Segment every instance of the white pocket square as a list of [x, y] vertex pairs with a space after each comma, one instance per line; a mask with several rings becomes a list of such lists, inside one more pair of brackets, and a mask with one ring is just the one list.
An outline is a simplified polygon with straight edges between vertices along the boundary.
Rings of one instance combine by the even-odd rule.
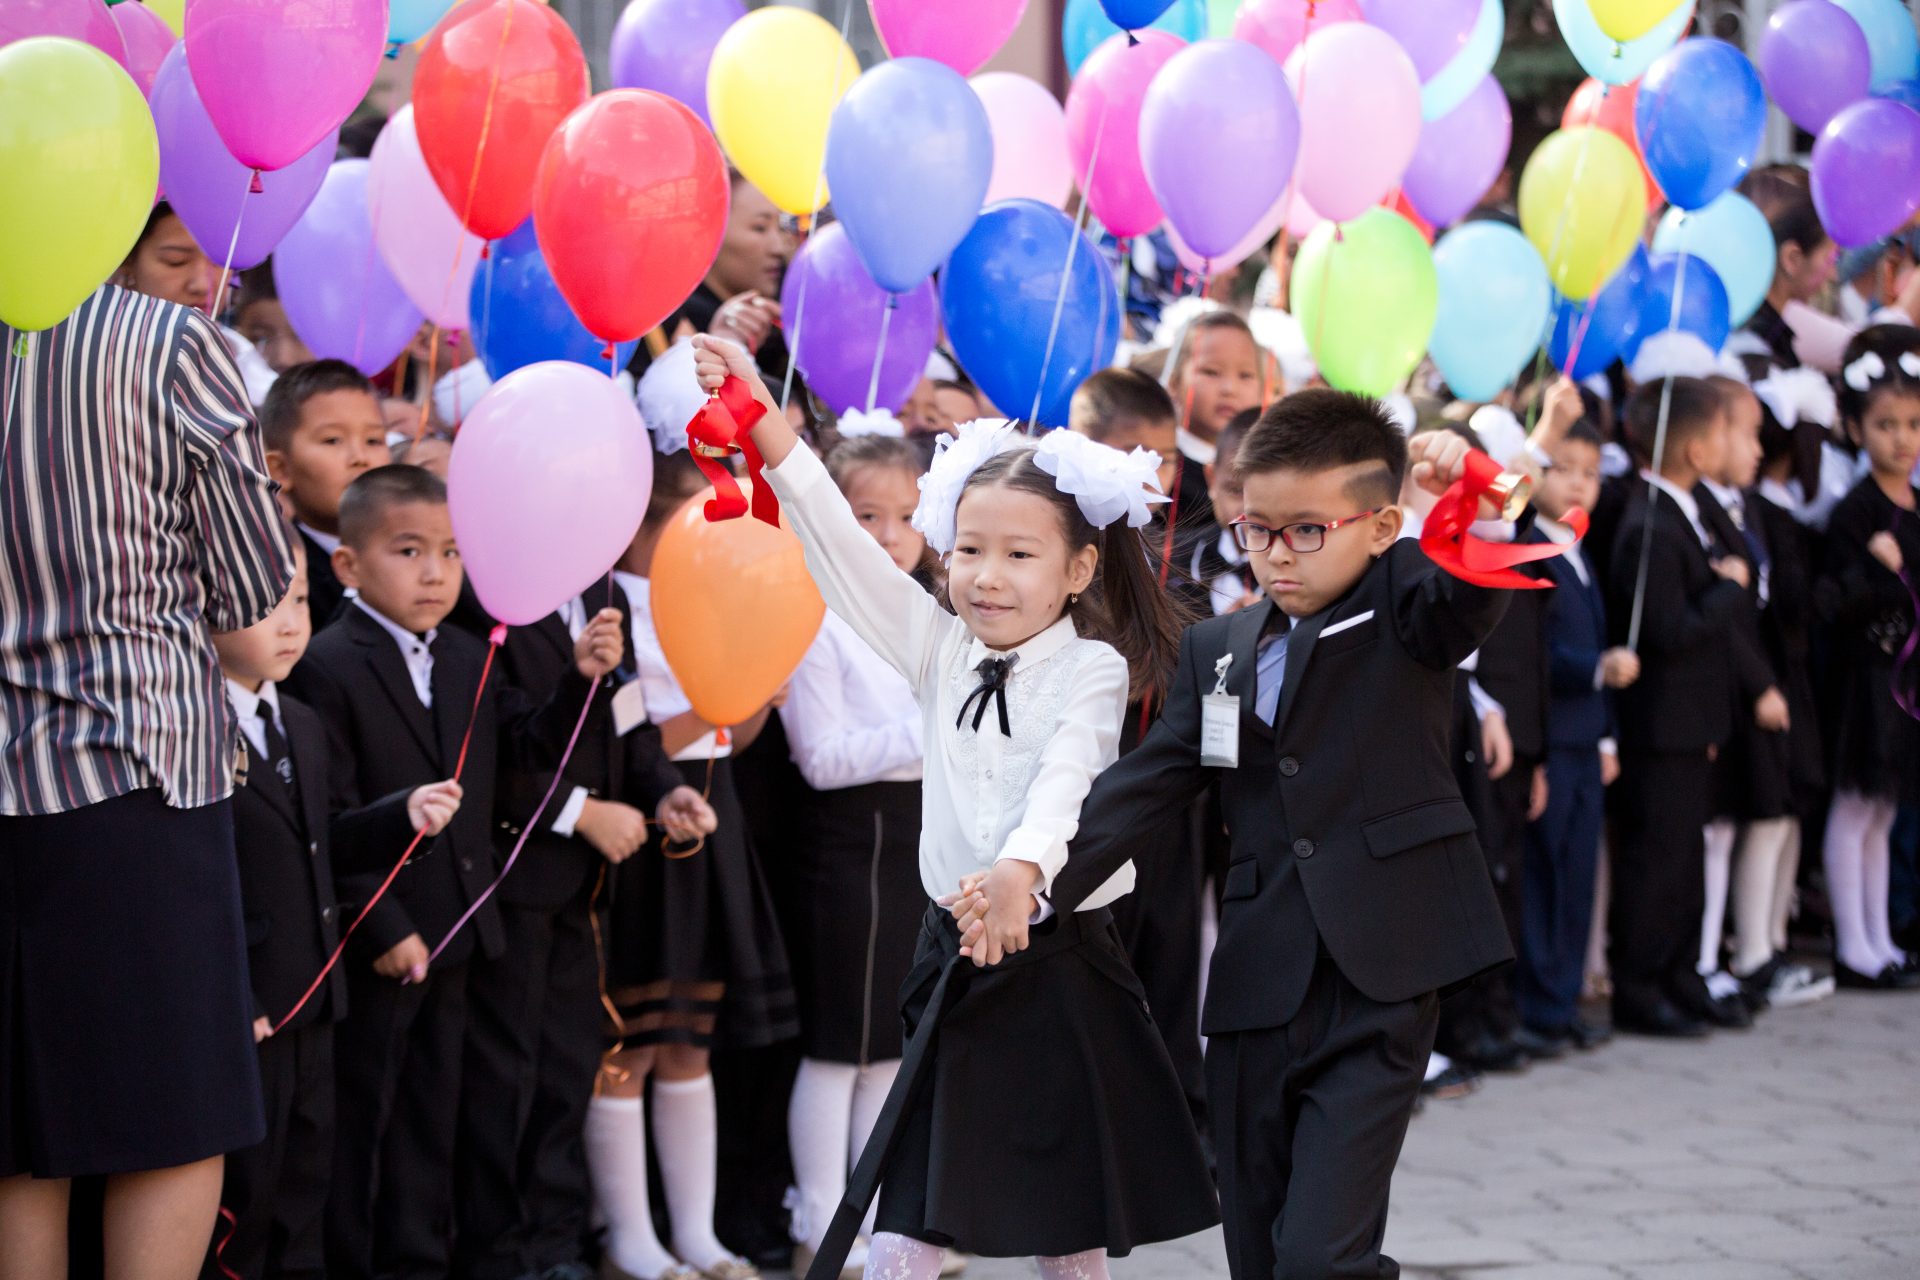
[[1324, 639], [1353, 628], [1371, 620], [1375, 617], [1375, 611], [1368, 610], [1349, 618], [1324, 628], [1320, 634], [1320, 639]]

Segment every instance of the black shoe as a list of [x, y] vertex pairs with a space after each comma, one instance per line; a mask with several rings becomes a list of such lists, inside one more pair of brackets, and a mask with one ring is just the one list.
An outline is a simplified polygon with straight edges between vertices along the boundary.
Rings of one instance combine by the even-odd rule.
[[1920, 970], [1913, 970], [1894, 965], [1888, 966], [1875, 975], [1869, 976], [1836, 961], [1834, 967], [1834, 976], [1838, 987], [1842, 989], [1888, 991], [1915, 989], [1920, 986]]
[[1710, 1033], [1706, 1023], [1687, 1014], [1669, 1001], [1662, 1000], [1642, 1008], [1617, 1005], [1614, 1011], [1614, 1025], [1619, 1031], [1632, 1034], [1668, 1038], [1703, 1038]]
[[1736, 994], [1717, 998], [1710, 998], [1687, 1011], [1707, 1022], [1710, 1026], [1722, 1029], [1739, 1030], [1750, 1029], [1753, 1025], [1753, 1017], [1746, 1005]]
[[1511, 1036], [1511, 1043], [1520, 1049], [1532, 1060], [1547, 1061], [1561, 1058], [1573, 1044], [1570, 1029], [1546, 1030], [1522, 1026]]
[[1421, 1085], [1421, 1095], [1441, 1102], [1464, 1097], [1478, 1089], [1481, 1081], [1480, 1073], [1460, 1062], [1453, 1062], [1446, 1070]]
[[1510, 1038], [1495, 1036], [1489, 1033], [1481, 1036], [1464, 1046], [1457, 1056], [1479, 1071], [1490, 1073], [1509, 1074], [1523, 1071], [1529, 1063], [1528, 1054]]
[[1568, 1039], [1575, 1048], [1582, 1051], [1592, 1050], [1610, 1041], [1613, 1035], [1613, 1028], [1607, 1025], [1590, 1023], [1577, 1016], [1569, 1025], [1567, 1031]]

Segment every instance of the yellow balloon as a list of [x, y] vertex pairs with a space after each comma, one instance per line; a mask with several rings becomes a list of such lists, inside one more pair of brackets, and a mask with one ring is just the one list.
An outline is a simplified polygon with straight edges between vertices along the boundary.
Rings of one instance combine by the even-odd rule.
[[158, 183], [158, 141], [148, 106], [133, 79], [105, 53], [74, 40], [35, 36], [0, 48], [0, 195], [0, 320], [20, 330], [41, 330], [58, 323], [117, 270], [132, 249], [150, 213]]
[[184, 0], [142, 0], [145, 6], [163, 19], [178, 38], [184, 34]]
[[1617, 41], [1624, 42], [1634, 40], [1644, 36], [1681, 6], [1687, 0], [1588, 0], [1590, 12], [1603, 32]]
[[834, 27], [816, 14], [792, 7], [768, 7], [752, 11], [729, 27], [714, 49], [708, 71], [707, 104], [714, 131], [735, 168], [782, 210], [795, 216], [813, 213], [829, 198], [822, 167], [831, 112], [859, 75], [857, 59]]
[[1643, 234], [1646, 212], [1646, 184], [1632, 150], [1617, 136], [1599, 127], [1586, 126], [1554, 132], [1536, 150], [1523, 171], [1517, 198], [1522, 229], [1542, 256], [1554, 287], [1568, 299], [1583, 300], [1605, 284], [1626, 261]]

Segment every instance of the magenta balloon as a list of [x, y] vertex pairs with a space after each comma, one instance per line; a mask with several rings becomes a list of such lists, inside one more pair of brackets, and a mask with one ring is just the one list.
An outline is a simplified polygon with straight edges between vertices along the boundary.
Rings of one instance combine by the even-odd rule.
[[1358, 0], [1257, 0], [1250, 0], [1234, 18], [1233, 38], [1257, 44], [1282, 64], [1308, 35], [1336, 23], [1365, 21]]
[[1811, 193], [1823, 226], [1836, 243], [1844, 247], [1868, 244], [1901, 228], [1920, 210], [1920, 112], [1890, 99], [1869, 98], [1844, 109], [1827, 124], [1814, 144], [1811, 169]]
[[1187, 45], [1180, 37], [1155, 29], [1143, 29], [1134, 36], [1110, 36], [1086, 59], [1069, 90], [1066, 105], [1069, 144], [1076, 182], [1084, 186], [1091, 210], [1111, 234], [1123, 238], [1146, 234], [1160, 223], [1164, 216], [1145, 175], [1139, 145], [1139, 120], [1147, 90], [1157, 72]]
[[968, 77], [985, 65], [1012, 35], [1028, 8], [1028, 0], [868, 0], [875, 25], [892, 57], [921, 56], [944, 63]]
[[632, 398], [604, 373], [570, 361], [544, 361], [513, 371], [487, 391], [463, 420], [447, 471], [449, 512], [466, 573], [488, 614], [509, 625], [528, 625], [550, 614], [607, 573], [635, 535], [648, 505], [654, 463], [648, 433]]
[[1367, 22], [1387, 32], [1409, 55], [1422, 82], [1431, 78], [1465, 47], [1483, 8], [1481, 0], [1360, 0]]
[[1400, 182], [1417, 146], [1421, 125], [1420, 83], [1411, 60], [1389, 34], [1369, 24], [1339, 24], [1314, 32], [1288, 61], [1287, 72], [1299, 95], [1302, 135], [1297, 170], [1300, 191], [1324, 217], [1339, 223], [1357, 217], [1382, 200]]
[[334, 162], [313, 201], [279, 245], [272, 264], [275, 287], [291, 324], [316, 357], [345, 359], [370, 376], [390, 366], [426, 322], [385, 266], [375, 246], [367, 201], [370, 161], [356, 158]]
[[[836, 413], [866, 408], [887, 294], [869, 277], [841, 223], [833, 223], [811, 236], [796, 254], [786, 274], [780, 298], [788, 341], [797, 343], [793, 356], [810, 389]], [[938, 299], [930, 278], [900, 296], [889, 323], [875, 406], [895, 411], [910, 398], [938, 338]]]
[[706, 101], [708, 68], [715, 45], [728, 28], [747, 13], [740, 0], [630, 0], [613, 31], [608, 62], [614, 87], [656, 90], [691, 108], [710, 127]]
[[1423, 125], [1418, 145], [1401, 183], [1405, 194], [1422, 217], [1438, 229], [1450, 226], [1475, 208], [1502, 171], [1511, 145], [1512, 120], [1510, 105], [1496, 78], [1488, 74], [1453, 111]]
[[132, 70], [122, 33], [104, 0], [0, 0], [0, 46], [32, 36], [57, 36], [81, 41], [105, 52], [132, 74]]
[[164, 60], [155, 79], [150, 103], [160, 144], [161, 180], [172, 206], [205, 252], [217, 262], [224, 262], [230, 243], [234, 246], [231, 267], [242, 270], [264, 261], [313, 200], [333, 161], [337, 147], [337, 131], [322, 139], [311, 151], [288, 167], [261, 175], [260, 191], [249, 194], [253, 173], [230, 155], [208, 116], [194, 87], [184, 49], [176, 47]]
[[185, 43], [202, 102], [231, 153], [247, 167], [270, 171], [293, 163], [340, 126], [359, 105], [373, 82], [385, 44], [388, 16], [386, 0], [185, 0]]
[[1871, 48], [1859, 24], [1848, 12], [1827, 0], [1796, 0], [1772, 13], [1759, 42], [1756, 61], [1769, 97], [1800, 127], [1816, 135], [1840, 110], [1868, 96], [1871, 77]]
[[1258, 46], [1235, 40], [1205, 40], [1177, 52], [1152, 79], [1138, 123], [1141, 161], [1154, 197], [1185, 243], [1204, 258], [1223, 257], [1259, 223], [1286, 191], [1301, 133], [1298, 110], [1282, 67]]
[[178, 40], [166, 21], [142, 3], [120, 3], [110, 11], [123, 39], [129, 69], [144, 93], [150, 94], [159, 66]]

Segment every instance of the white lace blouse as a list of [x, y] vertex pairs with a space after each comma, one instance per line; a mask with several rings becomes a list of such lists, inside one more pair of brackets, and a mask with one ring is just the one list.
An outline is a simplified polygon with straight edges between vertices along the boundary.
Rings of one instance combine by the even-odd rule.
[[[986, 870], [1001, 857], [1027, 860], [1041, 867], [1044, 893], [1067, 862], [1067, 846], [1077, 830], [1080, 808], [1095, 777], [1116, 759], [1129, 688], [1127, 664], [1110, 645], [1079, 637], [1067, 617], [1008, 654], [990, 650], [893, 563], [885, 551], [863, 530], [818, 457], [798, 446], [781, 465], [766, 472], [805, 548], [809, 569], [828, 605], [909, 682], [922, 708], [926, 752], [920, 856], [923, 885], [930, 897], [951, 893], [964, 875]], [[979, 684], [978, 665], [991, 657], [1015, 658], [1005, 689], [1012, 737], [1003, 736], [991, 706], [975, 732], [972, 715], [956, 728], [962, 705]], [[1133, 888], [1135, 872], [1130, 862], [1084, 901], [1082, 911], [1104, 906]]]

